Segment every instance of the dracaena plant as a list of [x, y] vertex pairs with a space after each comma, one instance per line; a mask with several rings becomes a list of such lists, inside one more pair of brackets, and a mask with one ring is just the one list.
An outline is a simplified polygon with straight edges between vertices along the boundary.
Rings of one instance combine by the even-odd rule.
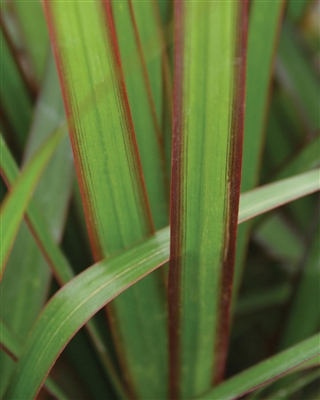
[[2, 399], [211, 399], [315, 399], [319, 394], [320, 359], [319, 308], [319, 164], [318, 3], [314, 1], [229, 1], [175, 0], [28, 1], [14, 0], [1, 2], [1, 286], [0, 365]]

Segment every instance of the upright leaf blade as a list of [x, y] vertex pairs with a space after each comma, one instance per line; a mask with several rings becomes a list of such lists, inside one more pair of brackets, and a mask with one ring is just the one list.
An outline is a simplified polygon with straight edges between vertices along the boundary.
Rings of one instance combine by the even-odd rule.
[[[5, 128], [3, 133], [9, 133], [5, 136], [10, 138], [10, 140], [14, 142], [17, 154], [21, 155], [26, 139], [28, 130], [31, 122], [32, 110], [32, 105], [21, 76], [13, 58], [3, 33], [0, 31], [1, 55], [1, 74], [7, 78], [2, 80], [0, 91], [1, 105], [1, 121]], [[16, 117], [17, 113], [19, 114], [19, 118]]]
[[171, 398], [191, 397], [208, 390], [213, 383], [222, 380], [225, 363], [228, 339], [230, 296], [233, 271], [240, 179], [243, 119], [246, 18], [246, 2], [194, 2], [182, 1], [176, 3], [175, 15], [176, 29], [174, 113], [173, 165], [172, 173], [171, 222], [172, 234], [169, 276], [169, 314]]
[[[151, 91], [151, 86], [145, 57], [143, 51], [141, 40], [136, 21], [136, 17], [142, 10], [142, 14], [146, 14], [145, 9], [146, 3], [141, 3], [135, 4], [130, 0], [118, 2], [114, 0], [112, 9], [114, 18], [117, 37], [119, 45], [128, 97], [142, 165], [151, 210], [156, 230], [168, 225], [169, 211], [168, 179], [166, 173], [163, 144], [163, 140], [158, 116], [156, 112], [154, 98]], [[151, 18], [148, 13], [144, 16], [146, 21]], [[161, 78], [161, 72], [158, 77]]]
[[[44, 4], [57, 63], [64, 96], [78, 177], [93, 251], [96, 260], [107, 257], [141, 240], [152, 233], [153, 229], [147, 200], [141, 170], [123, 79], [109, 2], [63, 3], [47, 0]], [[110, 312], [117, 349], [126, 379], [139, 397], [151, 398], [159, 394], [166, 393], [166, 372], [167, 358], [164, 287], [160, 276], [154, 274], [128, 291], [111, 304]]]
[[[248, 36], [248, 56], [247, 61], [245, 126], [243, 150], [242, 173], [241, 192], [245, 192], [254, 188], [257, 184], [264, 140], [264, 135], [270, 89], [271, 74], [275, 49], [279, 33], [280, 23], [284, 5], [284, 0], [278, 0], [270, 2], [263, 2], [256, 0], [250, 2], [250, 14]], [[234, 289], [233, 298], [236, 299], [237, 293], [240, 285], [247, 245], [251, 228], [251, 222], [241, 226], [238, 231], [235, 272]]]

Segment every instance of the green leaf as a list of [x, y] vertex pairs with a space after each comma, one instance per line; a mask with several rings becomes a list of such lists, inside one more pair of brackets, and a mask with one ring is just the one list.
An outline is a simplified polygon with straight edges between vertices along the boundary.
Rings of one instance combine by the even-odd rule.
[[[44, 4], [64, 96], [78, 177], [94, 256], [96, 261], [114, 254], [140, 241], [152, 233], [153, 229], [134, 135], [114, 33], [114, 29], [109, 2], [64, 3], [48, 1]], [[166, 393], [167, 359], [165, 289], [161, 273], [153, 274], [118, 298], [109, 308], [108, 314], [112, 322], [112, 330], [124, 375], [133, 392], [140, 398], [154, 398], [156, 393]]]
[[[284, 5], [285, 1], [281, 0], [262, 2], [258, 0], [253, 0], [250, 4], [250, 13], [248, 37], [246, 82], [246, 101], [245, 124], [243, 151], [241, 192], [245, 192], [254, 188], [258, 182], [259, 172], [264, 141], [265, 126], [270, 96], [270, 85], [271, 81], [274, 56], [277, 44]], [[233, 299], [235, 302], [240, 284], [244, 266], [244, 262], [252, 224], [248, 223], [239, 227], [237, 237], [237, 243]]]
[[[28, 94], [25, 88], [23, 80], [12, 56], [10, 50], [1, 30], [0, 34], [1, 48], [1, 74], [7, 78], [2, 81], [0, 90], [1, 106], [1, 120], [4, 126], [3, 128], [4, 132], [3, 133], [12, 141], [17, 154], [20, 156], [26, 140], [28, 130], [31, 122], [32, 110], [32, 105]], [[18, 114], [20, 118], [16, 118]]]
[[308, 172], [275, 182], [258, 188], [241, 195], [239, 219], [239, 223], [243, 222], [254, 216], [259, 215], [263, 213], [302, 197], [320, 190], [320, 168], [317, 168]]
[[[165, 1], [159, 2], [155, 1], [139, 2], [130, 0], [133, 9], [137, 27], [141, 41], [141, 46], [144, 57], [150, 82], [150, 88], [154, 101], [156, 113], [162, 133], [161, 141], [164, 148], [168, 175], [170, 176], [171, 170], [172, 123], [172, 74], [167, 46], [166, 39], [167, 36], [172, 44], [173, 36], [169, 25], [167, 25], [168, 19], [172, 14], [173, 4], [171, 1]], [[161, 24], [161, 17], [164, 18]]]
[[[165, 263], [169, 258], [170, 232], [168, 227], [151, 238], [111, 259], [102, 261], [76, 277], [59, 291], [58, 295], [48, 304], [35, 326], [26, 346], [30, 350], [24, 350], [26, 362], [30, 359], [38, 360], [42, 351], [48, 351], [50, 355], [49, 359], [42, 357], [36, 371], [34, 370], [32, 383], [30, 389], [33, 393], [37, 391], [41, 382], [49, 371], [55, 359], [77, 331], [85, 324], [86, 320], [100, 309], [106, 303], [131, 284], [161, 264]], [[75, 306], [81, 304], [80, 308], [76, 310], [77, 318], [68, 320], [68, 313], [73, 313]], [[37, 344], [40, 333], [49, 334], [39, 348]], [[43, 327], [50, 323], [47, 333], [42, 332]], [[24, 375], [24, 368], [18, 374], [22, 380]], [[68, 326], [68, 332], [64, 331], [64, 326]], [[50, 349], [46, 347], [48, 340], [50, 344]], [[60, 339], [60, 329], [64, 336]], [[271, 186], [270, 197], [273, 191]], [[101, 290], [104, 294], [101, 299]]]
[[236, 315], [241, 316], [250, 313], [256, 312], [269, 307], [273, 307], [281, 305], [285, 303], [288, 299], [291, 293], [290, 285], [286, 283], [287, 284], [280, 285], [271, 289], [269, 288], [263, 291], [257, 290], [252, 293], [242, 296], [237, 303], [236, 308]]
[[37, 1], [31, 2], [27, 0], [13, 0], [14, 5], [13, 6], [15, 12], [23, 35], [23, 42], [25, 43], [26, 47], [25, 51], [31, 56], [31, 60], [34, 68], [34, 74], [38, 83], [41, 82], [45, 69], [49, 48], [49, 36], [42, 8], [41, 3]]
[[[320, 295], [319, 291], [320, 271], [319, 265], [320, 265], [319, 245], [320, 239], [320, 227], [318, 226], [311, 240], [310, 247], [304, 260], [303, 263], [302, 275], [298, 283], [290, 309], [288, 313], [288, 318], [281, 340], [280, 347], [281, 349], [286, 348], [302, 340], [317, 331], [319, 325], [320, 309]], [[312, 299], [312, 307], [310, 307], [310, 299]], [[307, 309], [307, 318], [305, 318], [306, 311]]]
[[34, 327], [17, 365], [17, 369], [6, 394], [6, 399], [15, 398], [33, 399], [52, 364], [70, 339], [91, 316], [129, 286], [167, 261], [169, 257], [169, 228], [166, 228], [140, 244], [115, 257], [100, 262], [80, 274], [61, 289], [48, 304]]
[[[50, 136], [29, 162], [14, 185], [11, 191], [6, 197], [1, 205], [1, 211], [0, 222], [2, 229], [2, 245], [0, 271], [2, 278], [6, 262], [25, 211], [32, 196], [34, 190], [44, 170], [62, 138], [65, 131], [59, 130]], [[2, 137], [0, 144], [1, 148], [5, 145]]]
[[[0, 318], [0, 330], [1, 334], [0, 337], [0, 347], [5, 349], [6, 352], [10, 354], [11, 357], [15, 360], [19, 359], [22, 349], [22, 345], [14, 338], [12, 334]], [[68, 398], [55, 383], [51, 378], [47, 378], [45, 382], [45, 387], [47, 387], [51, 393], [55, 395], [58, 400], [64, 400]], [[3, 352], [0, 352], [0, 361], [3, 356]]]
[[290, 18], [295, 22], [299, 22], [301, 19], [306, 8], [308, 4], [309, 0], [288, 0], [288, 2], [287, 11]]
[[[316, 380], [319, 379], [320, 375], [320, 370], [318, 367], [316, 370], [305, 373], [302, 376], [298, 377], [294, 377], [294, 381], [287, 385], [282, 387], [278, 390], [274, 392], [271, 392], [270, 397], [273, 398], [281, 400], [282, 399], [287, 399], [290, 395], [294, 394]], [[298, 393], [298, 397], [299, 395], [301, 396], [302, 395]]]
[[273, 177], [275, 179], [280, 179], [307, 171], [309, 169], [317, 167], [320, 165], [319, 147], [320, 145], [320, 135], [313, 138], [300, 149], [298, 153], [289, 158], [285, 164]]
[[[37, 205], [33, 200], [31, 200], [26, 212], [26, 218], [32, 229], [32, 233], [40, 246], [40, 250], [44, 253], [44, 257], [46, 258], [54, 273], [57, 280], [62, 284], [68, 282], [74, 275], [71, 267], [68, 261], [56, 243], [57, 238], [60, 234], [59, 223], [61, 226], [61, 219], [56, 216], [53, 220], [51, 231], [48, 228], [47, 224], [38, 208], [39, 200]], [[18, 178], [19, 170], [5, 143], [2, 147], [2, 172], [9, 187], [13, 185], [15, 180]], [[68, 196], [60, 196], [59, 197], [56, 202], [57, 209], [62, 209], [66, 207], [63, 204], [68, 200]], [[53, 166], [58, 163], [63, 169], [65, 178], [67, 178], [66, 167], [65, 163], [61, 161], [59, 156]], [[70, 185], [69, 179], [63, 181], [59, 178], [59, 185], [61, 189], [63, 184]], [[65, 155], [63, 150], [60, 158], [65, 162]], [[67, 141], [64, 146], [68, 152], [69, 147], [69, 143]], [[55, 168], [51, 172], [55, 171], [55, 177], [60, 177]], [[42, 186], [43, 193], [47, 192], [48, 189]], [[68, 195], [68, 190], [61, 192]], [[33, 141], [29, 141], [30, 145], [33, 147]], [[50, 182], [47, 178], [45, 182]], [[52, 188], [52, 181], [50, 181], [51, 185]]]
[[305, 124], [309, 133], [314, 133], [320, 126], [318, 104], [319, 94], [317, 77], [313, 72], [308, 61], [304, 55], [299, 45], [299, 40], [288, 20], [283, 24], [279, 47], [279, 54], [276, 71], [276, 75], [281, 83], [286, 89], [292, 98], [296, 111]]
[[[125, 2], [112, 1], [112, 13], [113, 13], [117, 37], [122, 61], [127, 92], [142, 165], [151, 210], [156, 230], [168, 225], [169, 213], [169, 206], [168, 179], [165, 164], [162, 133], [160, 129], [159, 116], [156, 109], [145, 58], [136, 20], [142, 19], [152, 25], [153, 7], [152, 3], [134, 3], [129, 0]], [[159, 77], [161, 77], [161, 59], [156, 60], [159, 68]], [[160, 78], [156, 85], [161, 87]], [[158, 95], [156, 100], [161, 101], [161, 96]], [[162, 46], [158, 46], [160, 51]]]
[[177, 2], [175, 12], [176, 36], [175, 63], [174, 128], [171, 203], [171, 221], [172, 237], [169, 274], [169, 315], [171, 398], [187, 398], [195, 396], [209, 389], [213, 382], [219, 382], [223, 377], [227, 353], [230, 304], [240, 184], [241, 156], [243, 120], [245, 47], [246, 39], [246, 2], [196, 2]]
[[[46, 299], [51, 279], [51, 273], [46, 258], [52, 265], [52, 259], [45, 254], [43, 243], [43, 235], [35, 235], [35, 239], [23, 220], [22, 222], [10, 256], [5, 274], [0, 286], [0, 296], [2, 300], [1, 314], [5, 322], [23, 344], [29, 330], [42, 307]], [[49, 241], [53, 248], [59, 249], [56, 242], [60, 240], [63, 232], [65, 217], [69, 202], [71, 184], [74, 177], [74, 165], [68, 136], [64, 135], [38, 184], [26, 213], [27, 220], [30, 225], [28, 215], [36, 217], [37, 224], [33, 225], [31, 229], [36, 234], [40, 230]], [[55, 68], [52, 55], [49, 55], [47, 67], [42, 86], [33, 117], [33, 121], [23, 159], [24, 164], [29, 160], [43, 143], [61, 123], [65, 116]], [[19, 169], [7, 147], [2, 145], [2, 173], [8, 187], [10, 189], [19, 175]], [[1, 393], [5, 388], [13, 368], [13, 364], [9, 358], [4, 355], [1, 371]], [[23, 254], [23, 268], [21, 268], [21, 254]]]
[[303, 250], [303, 244], [301, 238], [297, 232], [293, 230], [288, 222], [279, 212], [274, 213], [265, 220], [253, 234], [253, 239], [258, 243], [272, 256], [276, 259], [286, 262], [290, 272], [294, 272], [296, 263], [299, 259]]
[[7, 327], [3, 322], [1, 318], [0, 321], [0, 333], [1, 331], [0, 339], [0, 343], [2, 348], [6, 350], [7, 353], [15, 360], [19, 358], [20, 354], [21, 354], [22, 346], [13, 336]]
[[[58, 282], [62, 285], [66, 283], [74, 277], [74, 272], [68, 260], [63, 253], [53, 237], [54, 234], [60, 236], [57, 229], [59, 229], [57, 223], [60, 219], [56, 215], [51, 226], [51, 233], [49, 230], [46, 222], [38, 209], [38, 205], [31, 201], [27, 210], [26, 218], [39, 247], [50, 266]], [[98, 355], [103, 366], [117, 391], [122, 399], [124, 396], [124, 391], [115, 372], [111, 362], [109, 353], [102, 339], [94, 321], [89, 321], [86, 327], [95, 346]], [[2, 149], [3, 171], [7, 182], [10, 187], [18, 175], [18, 168], [8, 149], [5, 145]], [[21, 246], [29, 249], [37, 246], [32, 240], [30, 244], [30, 238], [31, 234], [25, 226], [21, 234], [20, 241]], [[67, 178], [67, 171], [63, 151], [60, 155], [63, 162], [60, 163], [64, 171], [64, 177]], [[5, 284], [2, 288], [2, 296], [7, 297], [6, 294], [10, 289], [9, 282], [5, 282]], [[55, 204], [61, 212], [66, 207], [61, 204], [61, 195]], [[63, 184], [68, 183], [68, 179], [63, 180], [59, 179], [60, 188]], [[54, 190], [53, 181], [50, 179], [51, 187]], [[34, 140], [31, 140], [29, 146], [33, 146]], [[48, 193], [48, 188], [43, 188], [44, 192]], [[35, 258], [29, 262], [36, 263]], [[50, 212], [46, 219], [50, 218]], [[23, 241], [22, 235], [26, 237]], [[62, 193], [67, 194], [68, 190]], [[42, 257], [39, 262], [43, 262]], [[44, 283], [43, 276], [41, 281]], [[61, 160], [59, 156], [57, 160]], [[58, 171], [54, 168], [53, 171]]]
[[246, 370], [227, 380], [220, 385], [203, 396], [199, 397], [199, 400], [210, 400], [214, 399], [225, 400], [232, 400], [240, 397], [260, 386], [280, 377], [290, 370], [319, 355], [320, 351], [319, 344], [320, 338], [320, 334], [316, 334], [310, 338], [287, 350], [277, 354], [274, 356]]

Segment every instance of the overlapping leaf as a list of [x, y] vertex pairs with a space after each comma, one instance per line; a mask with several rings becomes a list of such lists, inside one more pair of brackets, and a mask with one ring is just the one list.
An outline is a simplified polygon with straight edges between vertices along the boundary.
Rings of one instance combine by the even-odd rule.
[[[97, 312], [100, 308], [127, 287], [154, 269], [168, 260], [170, 243], [169, 228], [166, 228], [151, 238], [111, 259], [100, 262], [75, 278], [68, 284], [62, 288], [53, 300], [46, 307], [33, 330], [25, 349], [23, 359], [19, 361], [19, 368], [16, 372], [16, 377], [12, 384], [13, 391], [17, 381], [19, 381], [19, 390], [35, 394], [41, 383], [52, 366], [53, 362], [80, 327], [84, 325], [87, 319]], [[284, 203], [278, 197], [270, 184], [265, 196], [272, 198], [274, 193], [280, 204]], [[29, 359], [32, 364], [37, 362], [37, 370], [30, 370]], [[261, 207], [260, 212], [264, 212], [264, 199], [260, 197]], [[253, 196], [251, 206], [256, 206], [259, 201]], [[41, 342], [38, 335], [48, 335], [45, 340]], [[30, 377], [24, 378], [25, 371], [29, 371]], [[241, 220], [242, 210], [240, 209], [239, 220]], [[253, 210], [252, 218], [255, 214], [254, 208], [248, 207]], [[291, 183], [295, 185], [294, 179]], [[41, 354], [48, 354], [42, 357]]]
[[[25, 211], [28, 205], [34, 190], [46, 166], [53, 154], [62, 137], [64, 132], [60, 130], [50, 137], [28, 164], [9, 194], [8, 194], [1, 207], [1, 220], [0, 220], [2, 231], [1, 271], [1, 277], [3, 275], [5, 264]], [[4, 146], [3, 137], [0, 145]]]
[[[64, 3], [47, 0], [44, 4], [61, 79], [78, 176], [93, 252], [96, 260], [110, 256], [150, 235], [153, 230], [128, 103], [125, 90], [109, 2]], [[111, 305], [108, 313], [111, 318], [116, 345], [126, 379], [134, 392], [138, 393], [138, 397], [152, 398], [157, 394], [165, 397], [166, 389], [166, 369], [167, 361], [165, 301], [164, 287], [161, 275], [153, 274], [118, 298]]]

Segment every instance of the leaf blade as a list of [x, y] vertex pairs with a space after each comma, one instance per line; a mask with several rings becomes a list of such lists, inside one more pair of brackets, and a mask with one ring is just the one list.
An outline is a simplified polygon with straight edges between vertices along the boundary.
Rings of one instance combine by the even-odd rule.
[[[68, 3], [64, 4], [48, 0], [44, 5], [61, 81], [68, 116], [69, 130], [73, 147], [78, 178], [84, 206], [91, 244], [96, 261], [114, 254], [142, 240], [153, 232], [153, 227], [137, 149], [115, 36], [113, 20], [109, 2]], [[154, 397], [157, 388], [160, 392], [167, 391], [164, 385], [167, 353], [166, 338], [165, 289], [160, 272], [157, 272], [116, 299], [109, 307], [108, 315], [112, 322], [112, 331], [124, 376], [132, 392], [136, 392], [138, 397]], [[107, 109], [109, 118], [105, 118]]]
[[[244, 69], [244, 55], [246, 24], [246, 2], [177, 2], [175, 11], [176, 25], [176, 36], [174, 112], [174, 125], [171, 212], [172, 239], [169, 275], [169, 317], [171, 398], [195, 396], [208, 389], [214, 381], [222, 379], [228, 338], [230, 283], [232, 277], [238, 197], [240, 188], [240, 171], [242, 138]], [[214, 355], [214, 360], [207, 357], [208, 353]], [[227, 179], [230, 175], [234, 176], [232, 182]], [[236, 42], [236, 31], [239, 36]]]
[[289, 349], [278, 354], [264, 361], [226, 381], [205, 395], [200, 397], [201, 400], [210, 400], [214, 398], [218, 398], [222, 400], [229, 400], [236, 399], [262, 385], [281, 376], [290, 370], [317, 356], [320, 352], [319, 346], [320, 338], [320, 334], [319, 333]]
[[[250, 218], [264, 213], [274, 208], [274, 206], [278, 207], [299, 198], [320, 190], [320, 169], [318, 168], [302, 174], [301, 174], [266, 185], [245, 193], [241, 195], [239, 218], [239, 223], [246, 221]], [[272, 196], [270, 188], [274, 190]], [[271, 195], [271, 198], [266, 197]]]
[[[63, 136], [64, 132], [59, 130], [49, 137], [49, 138], [28, 164], [16, 183], [13, 188], [11, 193], [6, 198], [1, 206], [1, 218], [0, 220], [2, 228], [5, 233], [2, 237], [1, 267], [1, 279], [4, 273], [5, 263], [7, 259], [19, 226], [32, 195], [34, 189], [42, 175], [46, 166], [53, 154]], [[1, 146], [4, 146], [3, 139], [1, 141]]]
[[[55, 359], [67, 342], [88, 319], [114, 297], [131, 284], [167, 261], [169, 256], [169, 231], [167, 227], [146, 241], [119, 255], [103, 261], [88, 269], [62, 288], [56, 296], [49, 302], [34, 329], [32, 335], [32, 344], [29, 340], [19, 361], [15, 376], [11, 381], [6, 396], [10, 398], [18, 398], [22, 392], [25, 399], [33, 398]], [[55, 309], [57, 313], [63, 314], [58, 327], [51, 311]], [[51, 339], [42, 341], [38, 335], [47, 337], [48, 333]], [[29, 357], [29, 351], [39, 353], [34, 357]], [[57, 335], [59, 331], [64, 332], [62, 336]], [[70, 297], [70, 287], [74, 295]], [[30, 361], [33, 365], [30, 371]], [[33, 368], [38, 368], [35, 374]], [[47, 332], [42, 328], [47, 327]], [[55, 344], [54, 337], [57, 336]], [[68, 308], [65, 307], [68, 302]], [[69, 325], [66, 323], [70, 320]]]

